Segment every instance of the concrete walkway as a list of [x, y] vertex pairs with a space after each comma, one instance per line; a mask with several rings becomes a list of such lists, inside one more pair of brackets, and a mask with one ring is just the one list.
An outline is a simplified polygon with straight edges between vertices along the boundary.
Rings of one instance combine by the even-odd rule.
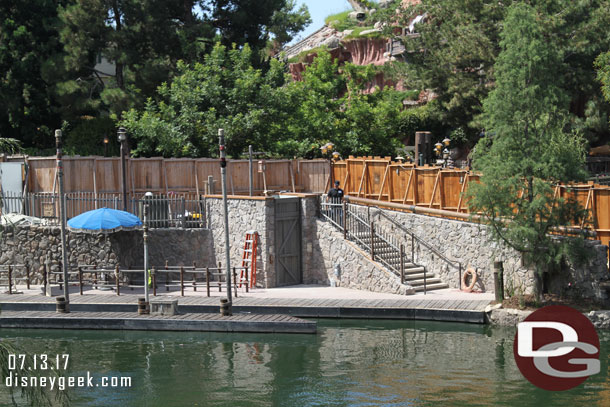
[[[303, 299], [355, 299], [422, 300], [443, 300], [494, 301], [494, 293], [468, 293], [455, 289], [444, 289], [431, 291], [426, 294], [420, 293], [413, 295], [401, 295], [375, 292], [319, 285], [296, 285], [292, 286], [265, 289], [261, 288], [250, 289], [246, 294], [244, 287], [238, 288], [237, 298], [264, 298]], [[192, 286], [185, 282], [185, 297], [207, 297], [206, 287], [198, 284], [197, 291], [193, 290]], [[99, 290], [88, 287], [83, 291], [84, 295], [116, 296], [116, 292], [112, 290]], [[157, 295], [180, 296], [180, 291], [178, 287], [170, 287], [169, 293], [161, 283], [157, 289]], [[35, 295], [41, 293], [41, 287], [33, 286], [28, 290], [23, 286], [17, 286], [18, 290], [25, 295]], [[130, 289], [121, 287], [121, 295], [144, 295], [144, 288], [139, 288]], [[210, 295], [214, 297], [226, 297], [225, 286], [223, 282], [222, 292], [218, 292], [218, 286], [212, 286]], [[70, 296], [73, 298], [80, 297], [78, 287], [70, 287]], [[58, 287], [53, 287], [53, 294], [58, 296], [62, 293]], [[7, 298], [4, 291], [0, 295], [3, 299]], [[150, 295], [152, 299], [152, 289]]]

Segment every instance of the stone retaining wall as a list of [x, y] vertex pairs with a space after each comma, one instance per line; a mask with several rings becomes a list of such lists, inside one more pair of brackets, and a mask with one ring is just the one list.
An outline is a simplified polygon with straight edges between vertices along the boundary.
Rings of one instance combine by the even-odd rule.
[[[493, 273], [493, 261], [503, 261], [504, 273], [504, 286], [507, 294], [533, 294], [534, 280], [533, 272], [523, 265], [520, 253], [504, 245], [491, 240], [487, 226], [474, 223], [403, 212], [383, 210], [385, 214], [401, 225], [412, 231], [414, 235], [426, 241], [451, 261], [461, 263], [464, 269], [469, 266], [475, 268], [478, 275], [478, 281], [475, 288], [488, 292], [494, 292]], [[599, 289], [599, 282], [609, 278], [607, 267], [607, 247], [598, 241], [586, 241], [590, 251], [588, 263], [580, 266], [567, 265], [562, 272], [551, 275], [550, 290], [559, 294], [566, 290], [571, 282], [570, 290], [583, 298], [594, 298], [601, 300], [606, 299], [606, 292]], [[459, 270], [451, 266], [420, 244], [415, 243], [415, 261], [434, 273], [453, 288], [459, 288]], [[410, 257], [410, 240], [407, 234], [391, 222], [380, 215], [380, 209], [370, 209], [370, 215], [375, 224], [392, 233], [402, 240]]]
[[[259, 232], [259, 240], [257, 262], [257, 286], [267, 288], [274, 287], [276, 283], [274, 261], [274, 198], [261, 199], [228, 199], [230, 248], [231, 267], [241, 267], [246, 231], [253, 230]], [[225, 264], [225, 239], [223, 202], [221, 198], [207, 198], [206, 202], [208, 221], [213, 240], [213, 251], [216, 261]]]
[[[123, 268], [143, 268], [143, 243], [141, 231], [123, 231], [110, 234], [82, 233], [67, 231], [66, 237], [70, 270], [75, 270], [79, 264], [91, 264], [111, 268], [118, 264]], [[59, 227], [23, 226], [4, 228], [0, 233], [0, 264], [29, 264], [32, 275], [32, 282], [36, 284], [41, 282], [43, 266], [48, 257], [53, 271], [58, 271], [61, 260], [61, 240]], [[151, 266], [162, 267], [166, 260], [172, 265], [191, 265], [194, 261], [199, 266], [212, 266], [215, 262], [211, 232], [205, 229], [154, 229], [149, 231], [149, 260]], [[16, 272], [16, 277], [22, 277], [25, 272], [19, 268]]]

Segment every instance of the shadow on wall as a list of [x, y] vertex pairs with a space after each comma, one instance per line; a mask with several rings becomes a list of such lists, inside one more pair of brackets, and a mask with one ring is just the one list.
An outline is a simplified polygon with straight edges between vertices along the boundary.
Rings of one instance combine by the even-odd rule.
[[[170, 266], [192, 266], [194, 261], [198, 267], [215, 267], [216, 261], [211, 231], [207, 229], [153, 229], [149, 231], [148, 246], [150, 267], [164, 268], [166, 260]], [[122, 231], [110, 235], [112, 250], [116, 255], [121, 268], [143, 268], [143, 237], [141, 231]]]

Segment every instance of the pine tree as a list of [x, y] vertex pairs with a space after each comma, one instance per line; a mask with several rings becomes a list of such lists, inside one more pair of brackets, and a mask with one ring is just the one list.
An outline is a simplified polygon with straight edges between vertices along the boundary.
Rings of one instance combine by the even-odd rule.
[[472, 188], [471, 210], [482, 213], [492, 232], [494, 238], [523, 253], [535, 268], [538, 278], [554, 264], [558, 264], [565, 254], [571, 255], [578, 240], [552, 238], [549, 234], [553, 228], [579, 222], [583, 214], [576, 203], [558, 198], [554, 191], [554, 183], [582, 180], [586, 174], [584, 168], [584, 142], [581, 137], [563, 132], [568, 108], [568, 98], [560, 83], [562, 62], [553, 39], [546, 36], [532, 7], [523, 3], [516, 3], [509, 8], [501, 36], [501, 51], [495, 65], [496, 86], [483, 103], [486, 136], [477, 143], [474, 163], [475, 169], [481, 172], [481, 183]]

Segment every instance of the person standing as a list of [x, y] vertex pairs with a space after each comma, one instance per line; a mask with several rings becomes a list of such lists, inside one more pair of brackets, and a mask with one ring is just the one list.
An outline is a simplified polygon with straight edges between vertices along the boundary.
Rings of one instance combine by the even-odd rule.
[[332, 221], [342, 226], [343, 224], [343, 215], [342, 200], [344, 195], [344, 191], [340, 187], [340, 183], [337, 179], [334, 184], [334, 187], [329, 190], [327, 195], [331, 208], [330, 214]]

